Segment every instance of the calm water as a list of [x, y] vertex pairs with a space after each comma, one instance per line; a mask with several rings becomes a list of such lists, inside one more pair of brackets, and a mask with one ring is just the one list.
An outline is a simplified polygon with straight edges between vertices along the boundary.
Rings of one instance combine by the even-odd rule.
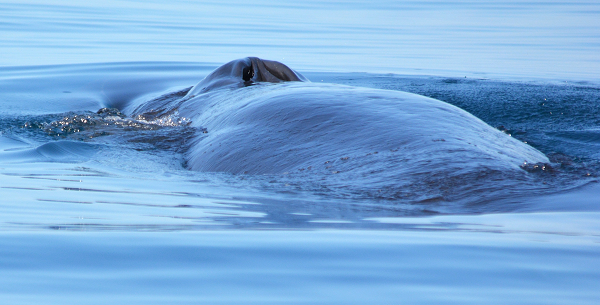
[[[600, 5], [595, 2], [496, 2], [492, 1], [412, 2], [250, 2], [226, 3], [109, 1], [80, 3], [72, 1], [0, 2], [0, 238], [0, 302], [8, 304], [192, 304], [288, 303], [355, 304], [441, 304], [596, 304], [600, 296], [600, 185]], [[386, 122], [360, 122], [361, 110], [352, 107], [362, 94], [386, 96], [376, 89], [410, 92], [438, 99], [464, 109], [496, 129], [542, 152], [550, 162], [509, 170], [485, 171], [487, 164], [467, 170], [460, 164], [474, 164], [437, 150], [435, 161], [419, 156], [422, 168], [409, 169], [406, 178], [399, 178], [392, 153], [382, 151], [359, 158], [343, 156], [314, 169], [266, 175], [190, 171], [188, 144], [209, 122], [181, 113], [140, 121], [129, 109], [165, 95], [174, 99], [223, 63], [248, 55], [277, 60], [303, 73], [322, 93], [355, 90], [358, 94], [341, 99], [359, 128], [346, 124], [358, 139], [375, 135], [371, 129]], [[369, 175], [357, 175], [350, 165], [370, 170]], [[329, 144], [332, 155], [344, 145]], [[451, 128], [443, 132], [469, 137]], [[345, 85], [371, 89], [346, 89]]]
[[40, 1], [3, 1], [0, 5], [1, 52], [0, 64], [9, 66], [132, 61], [174, 61], [223, 63], [240, 57], [253, 56], [281, 61], [299, 70], [360, 72], [413, 73], [446, 73], [452, 76], [478, 73], [530, 77], [598, 79], [600, 38], [600, 10], [597, 1], [501, 1], [378, 1], [374, 3], [367, 1], [261, 1], [201, 2], [180, 0], [170, 1], [88, 1], [84, 3], [66, 0]]

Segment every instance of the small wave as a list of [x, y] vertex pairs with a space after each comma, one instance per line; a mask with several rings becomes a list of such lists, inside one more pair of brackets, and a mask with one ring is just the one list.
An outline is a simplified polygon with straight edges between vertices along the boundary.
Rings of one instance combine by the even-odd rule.
[[95, 145], [83, 142], [62, 140], [60, 141], [50, 142], [41, 145], [35, 149], [36, 152], [46, 158], [58, 161], [78, 161], [88, 159], [96, 153], [97, 145]]
[[34, 148], [16, 149], [7, 150], [0, 153], [0, 161], [8, 163], [33, 162], [81, 162], [86, 161], [95, 155], [99, 148], [99, 145], [87, 143], [79, 141], [60, 140], [46, 143]]

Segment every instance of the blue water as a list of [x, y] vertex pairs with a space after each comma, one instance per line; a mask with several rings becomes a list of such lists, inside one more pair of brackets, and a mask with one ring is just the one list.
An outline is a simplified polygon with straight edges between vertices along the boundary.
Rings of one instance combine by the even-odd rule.
[[[597, 304], [600, 276], [600, 73], [600, 5], [594, 2], [405, 2], [251, 2], [227, 3], [112, 1], [57, 1], [0, 2], [0, 222], [0, 302], [4, 304], [198, 304], [283, 303], [376, 304]], [[191, 88], [225, 62], [248, 56], [280, 61], [305, 76], [311, 83], [262, 84], [181, 100]], [[277, 152], [283, 132], [288, 149]], [[243, 151], [242, 157], [222, 158], [232, 151]], [[211, 153], [214, 162], [196, 156]], [[404, 141], [405, 146], [386, 146]]]
[[579, 78], [598, 78], [600, 63], [598, 56], [600, 24], [597, 1], [502, 1], [378, 1], [374, 3], [366, 1], [255, 1], [207, 2], [185, 1], [87, 1], [83, 3], [67, 0], [47, 1], [3, 1], [0, 5], [2, 55], [0, 65], [21, 66], [100, 62], [145, 61], [175, 61], [221, 63], [247, 56], [254, 56], [280, 61], [301, 70], [392, 73], [409, 72], [422, 74], [433, 71], [440, 73], [487, 73], [526, 77]]

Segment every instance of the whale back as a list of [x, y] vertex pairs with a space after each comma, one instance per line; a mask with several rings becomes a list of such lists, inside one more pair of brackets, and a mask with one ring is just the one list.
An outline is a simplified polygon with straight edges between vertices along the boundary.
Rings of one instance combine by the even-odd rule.
[[[438, 100], [403, 92], [322, 84], [285, 83], [242, 88], [238, 90], [209, 93], [189, 100], [179, 107], [180, 114], [191, 119], [193, 124], [206, 129], [207, 133], [200, 134], [188, 152], [188, 165], [192, 170], [260, 174], [277, 174], [297, 171], [303, 168], [328, 168], [329, 162], [346, 158], [344, 164], [356, 163], [353, 168], [367, 167], [390, 172], [407, 173], [411, 164], [430, 164], [425, 167], [438, 172], [457, 170], [476, 171], [483, 167], [504, 170], [518, 170], [523, 163], [549, 162], [547, 158], [538, 151], [490, 126], [462, 109]], [[378, 151], [378, 156], [368, 155]], [[343, 165], [344, 171], [351, 170]], [[386, 156], [391, 159], [383, 161]]]
[[216, 70], [188, 92], [187, 89], [158, 98], [136, 109], [132, 114], [149, 119], [175, 114], [185, 119], [197, 133], [185, 140], [184, 154], [187, 168], [197, 171], [242, 174], [289, 179], [300, 187], [318, 192], [324, 189], [336, 189], [345, 195], [372, 198], [412, 198], [416, 200], [475, 198], [493, 198], [507, 189], [526, 192], [531, 188], [532, 179], [526, 169], [528, 164], [549, 163], [548, 158], [536, 149], [501, 132], [460, 108], [438, 100], [406, 92], [307, 82], [302, 76], [280, 63], [252, 58], [247, 58], [230, 62]]

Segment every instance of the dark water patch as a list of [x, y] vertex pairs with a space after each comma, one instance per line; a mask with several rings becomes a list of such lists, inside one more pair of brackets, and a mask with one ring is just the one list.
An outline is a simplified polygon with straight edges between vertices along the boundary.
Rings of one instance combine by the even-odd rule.
[[575, 144], [581, 144], [600, 145], [600, 129], [596, 130], [590, 130], [568, 131], [564, 131], [549, 133], [549, 135], [569, 141]]

